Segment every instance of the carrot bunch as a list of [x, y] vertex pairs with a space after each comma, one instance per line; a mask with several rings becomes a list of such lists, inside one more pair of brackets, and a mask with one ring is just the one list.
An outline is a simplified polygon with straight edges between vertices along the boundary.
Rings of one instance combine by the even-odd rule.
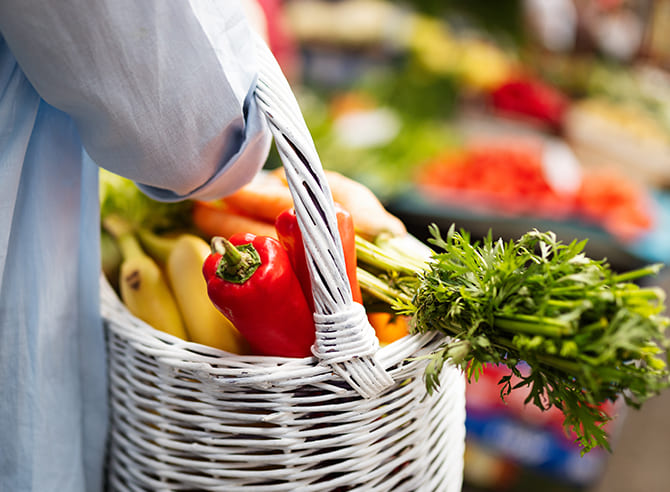
[[[210, 236], [219, 235], [227, 236], [239, 232], [249, 232], [259, 235], [277, 236], [273, 226], [277, 216], [294, 205], [282, 168], [274, 171], [261, 173], [250, 183], [229, 196], [213, 202], [195, 202], [193, 216], [194, 225], [204, 234]], [[406, 231], [404, 223], [388, 212], [371, 190], [364, 185], [333, 171], [325, 171], [326, 176], [334, 201], [351, 214], [357, 234], [370, 239], [384, 233], [395, 235], [405, 235]]]
[[293, 206], [293, 201], [289, 191], [280, 178], [275, 175], [260, 173], [251, 183], [237, 191], [233, 194], [219, 200], [207, 202], [201, 201], [195, 201], [193, 208], [192, 217], [194, 225], [206, 236], [220, 236], [229, 237], [238, 233], [250, 233], [260, 236], [277, 237], [274, 225], [275, 218], [283, 211]]

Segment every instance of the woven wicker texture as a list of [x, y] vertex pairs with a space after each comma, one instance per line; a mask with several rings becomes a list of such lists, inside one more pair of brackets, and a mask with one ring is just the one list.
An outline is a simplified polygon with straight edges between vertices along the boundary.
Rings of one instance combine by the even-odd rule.
[[422, 377], [425, 361], [416, 358], [439, 346], [440, 340], [432, 335], [408, 336], [381, 349], [361, 306], [352, 302], [331, 198], [316, 152], [295, 100], [273, 58], [262, 45], [263, 67], [256, 95], [268, 118], [285, 168], [305, 242], [314, 288], [317, 334], [313, 357], [302, 359], [234, 355], [166, 335], [129, 314], [107, 282], [102, 283], [102, 308], [107, 330], [111, 405], [111, 425], [108, 479], [111, 490], [141, 491], [195, 490], [220, 491], [425, 491], [456, 492], [461, 490], [465, 429], [465, 384], [461, 371], [447, 366], [443, 372], [441, 390], [428, 397]]

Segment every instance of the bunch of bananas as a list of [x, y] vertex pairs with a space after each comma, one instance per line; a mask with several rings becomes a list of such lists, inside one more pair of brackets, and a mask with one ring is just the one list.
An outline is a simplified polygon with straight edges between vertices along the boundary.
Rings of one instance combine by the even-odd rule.
[[244, 340], [231, 322], [213, 306], [208, 296], [206, 283], [202, 274], [202, 265], [211, 249], [204, 239], [191, 233], [183, 233], [174, 237], [160, 236], [148, 230], [136, 229], [119, 216], [109, 215], [102, 220], [105, 231], [103, 245], [109, 251], [114, 251], [110, 238], [118, 248], [118, 262], [115, 266], [113, 259], [106, 264], [105, 260], [115, 256], [103, 253], [103, 267], [107, 276], [117, 289], [124, 304], [133, 315], [157, 329], [183, 339], [238, 354], [248, 353], [248, 349]]

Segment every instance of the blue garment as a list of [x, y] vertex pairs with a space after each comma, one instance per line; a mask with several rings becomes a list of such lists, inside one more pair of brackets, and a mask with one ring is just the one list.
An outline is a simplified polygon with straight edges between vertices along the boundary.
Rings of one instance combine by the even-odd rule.
[[72, 492], [101, 490], [108, 413], [104, 337], [99, 311], [99, 221], [97, 165], [138, 181], [150, 196], [161, 199], [214, 198], [231, 192], [249, 181], [264, 163], [271, 140], [266, 125], [251, 96], [256, 74], [252, 33], [236, 1], [225, 2], [225, 11], [218, 3], [196, 0], [185, 2], [117, 0], [43, 2], [34, 0], [3, 0], [0, 4], [0, 491]]

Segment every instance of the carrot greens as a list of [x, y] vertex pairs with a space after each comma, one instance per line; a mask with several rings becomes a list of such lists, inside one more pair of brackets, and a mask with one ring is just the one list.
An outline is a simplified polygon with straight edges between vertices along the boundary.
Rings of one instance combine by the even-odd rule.
[[[430, 356], [424, 378], [429, 393], [438, 387], [440, 370], [447, 363], [462, 367], [469, 378], [476, 378], [486, 364], [504, 364], [511, 373], [500, 381], [502, 398], [515, 389], [526, 386], [529, 391], [527, 401], [545, 409], [554, 406], [564, 413], [566, 430], [574, 431], [584, 453], [597, 445], [609, 449], [608, 437], [603, 425], [612, 418], [604, 412], [601, 404], [621, 398], [630, 406], [636, 407], [668, 386], [667, 351], [670, 342], [664, 337], [668, 321], [664, 315], [665, 292], [657, 287], [641, 287], [635, 282], [658, 272], [662, 265], [654, 265], [621, 274], [614, 273], [606, 262], [593, 260], [584, 253], [585, 241], [563, 244], [550, 232], [531, 231], [514, 241], [494, 240], [490, 234], [480, 242], [471, 240], [469, 234], [451, 227], [444, 238], [436, 226], [431, 226], [429, 242], [436, 250], [427, 256], [382, 240], [374, 244], [363, 240], [358, 242], [360, 280], [364, 295], [388, 306], [397, 313], [412, 316], [412, 332], [439, 332], [445, 335], [445, 343]], [[530, 370], [521, 372], [518, 367], [523, 360]]]

